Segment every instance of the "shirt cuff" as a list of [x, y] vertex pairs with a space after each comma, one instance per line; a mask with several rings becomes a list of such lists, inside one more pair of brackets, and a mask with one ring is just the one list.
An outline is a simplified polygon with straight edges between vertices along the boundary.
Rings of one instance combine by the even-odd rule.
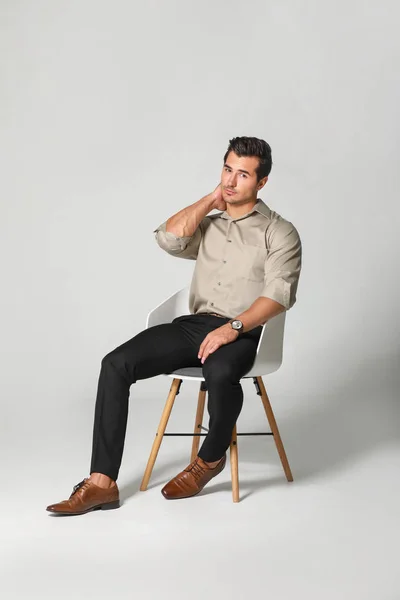
[[180, 251], [185, 249], [188, 243], [193, 236], [177, 236], [171, 232], [166, 232], [166, 221], [163, 223], [152, 232], [156, 234], [157, 241], [162, 248], [167, 249], [173, 251]]
[[279, 303], [284, 306], [287, 311], [293, 306], [296, 301], [294, 290], [294, 286], [285, 280], [281, 278], [276, 278], [267, 282], [266, 282], [261, 292], [260, 296], [267, 297]]

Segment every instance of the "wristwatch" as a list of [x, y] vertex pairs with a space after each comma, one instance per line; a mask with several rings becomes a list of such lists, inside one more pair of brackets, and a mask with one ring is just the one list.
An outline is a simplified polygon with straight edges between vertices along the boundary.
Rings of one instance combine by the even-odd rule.
[[232, 319], [228, 321], [231, 325], [232, 329], [237, 330], [239, 335], [243, 333], [243, 326], [244, 328], [242, 321], [241, 321], [237, 319]]

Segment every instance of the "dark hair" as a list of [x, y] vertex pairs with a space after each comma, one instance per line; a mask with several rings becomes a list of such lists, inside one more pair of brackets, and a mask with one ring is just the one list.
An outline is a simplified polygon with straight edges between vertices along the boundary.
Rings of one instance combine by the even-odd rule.
[[228, 154], [232, 151], [239, 156], [254, 156], [259, 159], [259, 163], [256, 169], [257, 181], [259, 181], [264, 177], [268, 176], [272, 167], [271, 147], [266, 141], [254, 137], [241, 136], [243, 137], [237, 137], [230, 139], [228, 149], [224, 156], [224, 164], [226, 161]]

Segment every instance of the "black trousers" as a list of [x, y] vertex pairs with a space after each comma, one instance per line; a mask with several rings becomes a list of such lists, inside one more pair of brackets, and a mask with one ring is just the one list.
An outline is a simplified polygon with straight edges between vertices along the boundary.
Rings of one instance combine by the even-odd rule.
[[220, 347], [208, 356], [203, 365], [198, 357], [199, 347], [208, 333], [226, 323], [229, 319], [203, 313], [180, 315], [171, 322], [147, 328], [110, 352], [102, 359], [97, 392], [94, 419], [92, 452], [90, 473], [100, 472], [117, 481], [121, 463], [126, 433], [130, 387], [136, 381], [171, 372], [179, 368], [193, 366], [202, 367], [208, 393], [209, 430], [198, 453], [203, 460], [211, 462], [220, 459], [229, 447], [233, 429], [242, 408], [243, 392], [240, 380], [251, 368], [255, 360], [257, 346], [262, 329], [261, 325], [239, 336], [235, 341]]

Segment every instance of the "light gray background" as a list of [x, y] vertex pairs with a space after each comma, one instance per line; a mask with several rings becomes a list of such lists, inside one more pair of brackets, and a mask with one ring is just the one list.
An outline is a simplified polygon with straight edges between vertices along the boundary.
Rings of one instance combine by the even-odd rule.
[[[84, 0], [1, 1], [1, 119], [1, 504], [1, 567], [6, 598], [153, 598], [248, 597], [398, 600], [400, 594], [398, 575], [399, 483], [399, 151], [399, 9], [396, 1], [168, 1], [143, 2]], [[260, 198], [297, 227], [303, 241], [303, 266], [296, 303], [287, 316], [283, 366], [265, 380], [295, 479], [287, 484], [272, 438], [239, 438], [240, 504], [232, 503], [229, 467], [198, 497], [170, 504], [160, 495], [161, 486], [190, 462], [190, 438], [164, 438], [148, 492], [139, 493], [139, 485], [171, 380], [163, 375], [132, 386], [128, 432], [119, 483], [124, 504], [119, 510], [63, 519], [50, 517], [44, 507], [69, 496], [73, 485], [88, 475], [95, 394], [102, 355], [144, 329], [148, 311], [190, 280], [194, 263], [167, 256], [156, 244], [152, 230], [172, 214], [213, 190], [219, 181], [223, 156], [231, 136], [260, 136], [272, 145], [274, 166]], [[189, 431], [194, 420], [197, 384], [183, 383], [168, 430]], [[266, 420], [252, 382], [245, 381], [245, 403], [237, 430], [266, 430]]]

